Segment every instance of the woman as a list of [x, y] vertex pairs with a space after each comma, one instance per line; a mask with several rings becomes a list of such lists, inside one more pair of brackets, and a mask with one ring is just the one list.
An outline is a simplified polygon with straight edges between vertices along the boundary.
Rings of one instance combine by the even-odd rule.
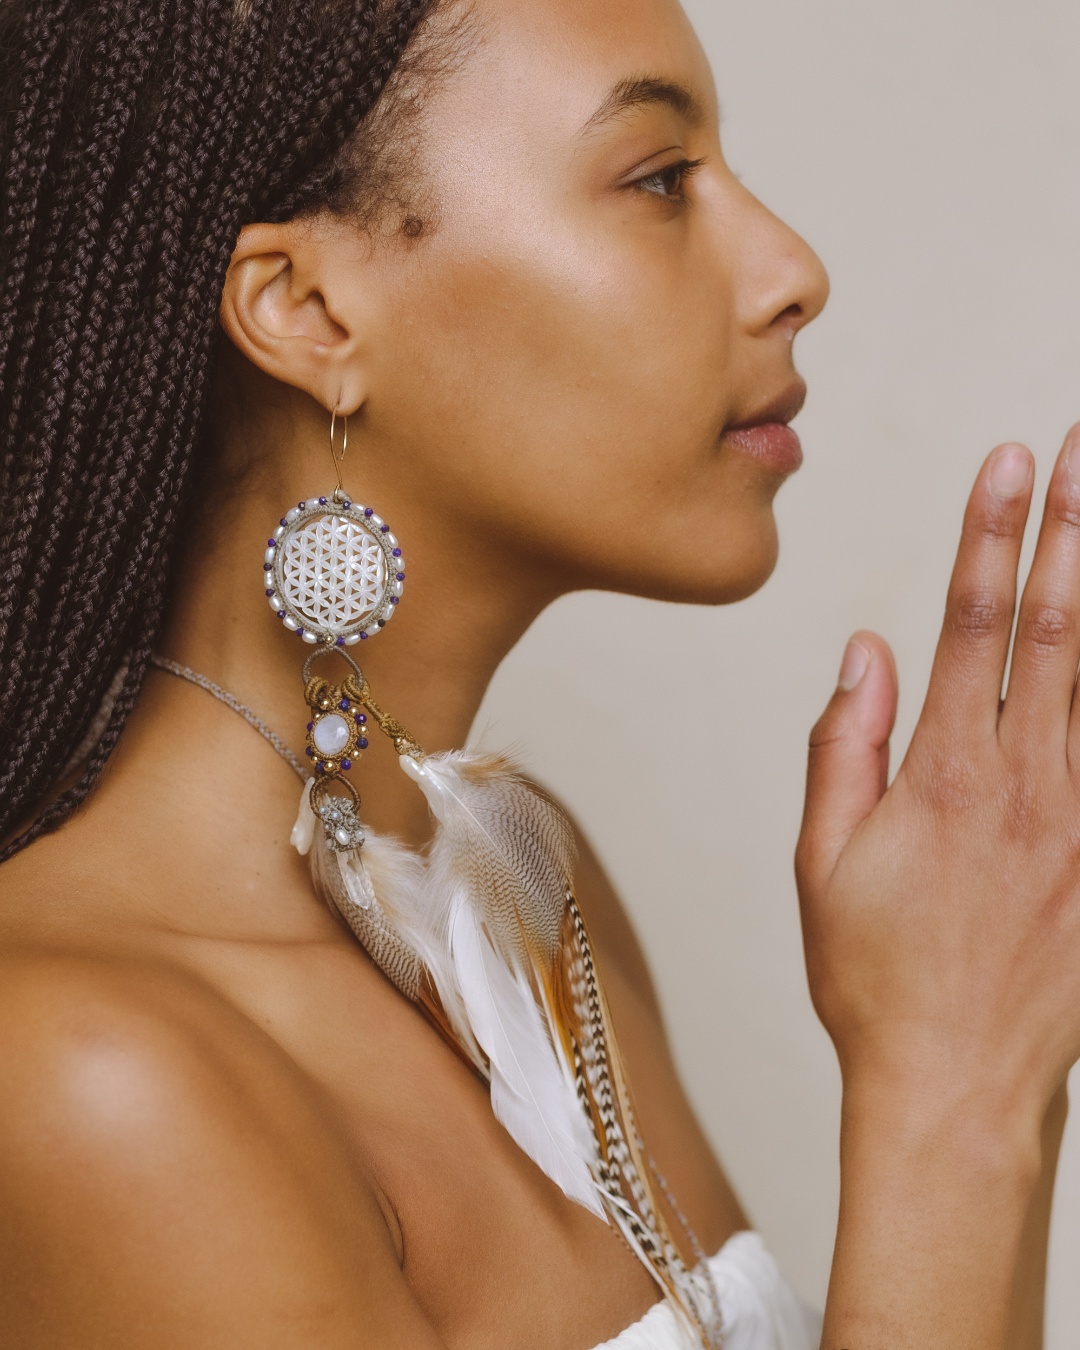
[[[373, 733], [360, 770], [308, 734], [307, 749], [336, 785], [296, 814], [297, 781], [282, 758], [207, 692], [212, 681], [275, 730], [297, 758], [305, 721], [339, 715], [318, 701], [304, 705], [298, 591], [275, 569], [300, 522], [354, 509], [341, 484], [378, 504], [408, 557], [404, 612], [378, 642], [343, 649], [364, 657], [349, 716], [377, 719], [372, 694], [396, 717], [399, 751], [438, 805], [430, 767], [463, 743], [486, 683], [528, 623], [556, 597], [576, 588], [725, 604], [760, 586], [777, 551], [771, 501], [800, 452], [788, 427], [804, 396], [790, 353], [796, 332], [822, 309], [827, 282], [807, 247], [748, 195], [723, 164], [707, 65], [670, 0], [450, 0], [422, 5], [72, 1], [13, 7], [5, 14], [6, 161], [3, 343], [5, 537], [1, 1193], [5, 1343], [17, 1346], [668, 1347], [726, 1336], [728, 1346], [811, 1346], [816, 1334], [747, 1228], [746, 1219], [678, 1087], [649, 976], [620, 904], [582, 839], [574, 884], [655, 1167], [645, 1179], [678, 1256], [636, 1250], [613, 1206], [604, 1214], [570, 1198], [497, 1121], [484, 1074], [439, 985], [423, 1011], [315, 899], [306, 863], [288, 841], [333, 847], [313, 815], [355, 778], [363, 791], [367, 849], [391, 836], [421, 850], [432, 837], [428, 807]], [[884, 644], [857, 634], [815, 738], [798, 862], [814, 1001], [838, 1049], [844, 1075], [842, 1211], [822, 1346], [840, 1348], [1037, 1345], [1053, 1166], [1065, 1105], [1061, 1085], [1080, 1048], [1072, 686], [1080, 650], [1073, 432], [1051, 485], [1039, 554], [1021, 609], [1007, 700], [998, 706], [1033, 470], [1022, 448], [999, 448], [974, 485], [927, 710], [895, 785], [884, 791], [896, 681]], [[658, 1271], [693, 1267], [705, 1250], [696, 1295], [683, 1282], [656, 1308]], [[386, 897], [331, 896], [361, 929]]]

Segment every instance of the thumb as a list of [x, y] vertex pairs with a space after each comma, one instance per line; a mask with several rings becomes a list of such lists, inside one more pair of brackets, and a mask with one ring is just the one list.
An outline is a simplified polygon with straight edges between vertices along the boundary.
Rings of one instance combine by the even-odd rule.
[[847, 841], [880, 800], [887, 786], [889, 741], [895, 718], [897, 699], [897, 681], [891, 649], [876, 633], [858, 632], [850, 640], [844, 654], [837, 689], [810, 735], [806, 801], [796, 860], [799, 883], [814, 889], [829, 878]]

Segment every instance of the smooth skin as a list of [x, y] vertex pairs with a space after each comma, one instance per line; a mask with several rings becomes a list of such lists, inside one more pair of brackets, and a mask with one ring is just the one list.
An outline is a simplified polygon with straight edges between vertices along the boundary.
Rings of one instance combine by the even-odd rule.
[[[333, 217], [243, 230], [222, 296], [216, 477], [181, 568], [163, 650], [228, 687], [301, 751], [300, 644], [273, 621], [257, 583], [266, 534], [288, 504], [331, 486], [329, 409], [350, 414], [345, 484], [391, 521], [407, 552], [409, 584], [401, 614], [363, 654], [372, 689], [430, 751], [462, 745], [492, 671], [535, 616], [561, 593], [592, 586], [702, 604], [733, 602], [765, 582], [777, 553], [771, 503], [784, 475], [731, 440], [739, 426], [794, 416], [802, 398], [791, 341], [823, 306], [828, 283], [814, 254], [740, 185], [722, 161], [709, 68], [682, 13], [671, 0], [609, 0], [476, 0], [468, 55], [430, 92], [416, 141], [426, 225], [418, 238]], [[657, 1298], [650, 1279], [609, 1228], [562, 1197], [496, 1124], [481, 1084], [321, 906], [288, 839], [299, 796], [293, 773], [237, 716], [198, 690], [155, 671], [96, 794], [67, 825], [0, 868], [0, 1323], [16, 1348], [420, 1350], [586, 1350], [638, 1319]], [[1003, 1346], [1036, 1346], [1056, 1115], [1046, 1113], [1080, 1036], [1070, 961], [1080, 969], [1066, 881], [1068, 779], [1062, 745], [1044, 799], [1009, 790], [1045, 767], [1002, 751], [970, 791], [999, 809], [963, 812], [959, 793], [917, 791], [914, 768], [881, 798], [895, 687], [886, 647], [868, 635], [862, 681], [838, 694], [819, 730], [800, 863], [812, 989], [845, 1068], [844, 1205], [824, 1344], [829, 1348]], [[578, 885], [650, 1147], [708, 1251], [747, 1222], [678, 1085], [645, 962], [621, 907], [584, 841]], [[959, 595], [999, 591], [994, 640], [950, 618], [934, 689], [999, 680], [1028, 478], [1002, 509], [980, 478], [966, 527]], [[431, 829], [421, 797], [377, 739], [354, 774], [370, 825], [421, 845]], [[973, 763], [976, 712], [933, 694], [920, 740], [948, 763]], [[1068, 615], [1080, 604], [1066, 533], [1049, 531], [1038, 556]], [[967, 1014], [987, 990], [1010, 1000], [1015, 1021]], [[940, 1107], [945, 1086], [964, 1109], [965, 1148]], [[671, 546], [643, 548], [641, 506]], [[1039, 705], [1039, 678], [1009, 698], [1017, 709]], [[1002, 924], [974, 923], [992, 905]]]

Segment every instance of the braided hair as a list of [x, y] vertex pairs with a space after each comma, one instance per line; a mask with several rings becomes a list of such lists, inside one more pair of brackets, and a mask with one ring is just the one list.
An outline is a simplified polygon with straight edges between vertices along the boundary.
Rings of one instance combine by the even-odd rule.
[[0, 861], [67, 818], [95, 783], [137, 698], [159, 628], [186, 498], [206, 447], [221, 290], [238, 233], [246, 222], [276, 221], [362, 199], [365, 155], [348, 153], [430, 5], [429, 0], [0, 0], [0, 485], [0, 839], [11, 833], [55, 787], [98, 712], [104, 726], [77, 781], [44, 807], [32, 825], [0, 851]]

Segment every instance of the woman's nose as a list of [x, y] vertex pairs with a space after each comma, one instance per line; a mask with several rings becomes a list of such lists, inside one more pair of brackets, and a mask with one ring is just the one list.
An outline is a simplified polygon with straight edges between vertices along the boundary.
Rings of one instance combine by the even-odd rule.
[[823, 264], [813, 250], [802, 238], [743, 188], [745, 195], [745, 248], [740, 263], [740, 301], [741, 317], [746, 328], [758, 336], [772, 330], [781, 330], [789, 341], [824, 309], [829, 293], [829, 280]]

